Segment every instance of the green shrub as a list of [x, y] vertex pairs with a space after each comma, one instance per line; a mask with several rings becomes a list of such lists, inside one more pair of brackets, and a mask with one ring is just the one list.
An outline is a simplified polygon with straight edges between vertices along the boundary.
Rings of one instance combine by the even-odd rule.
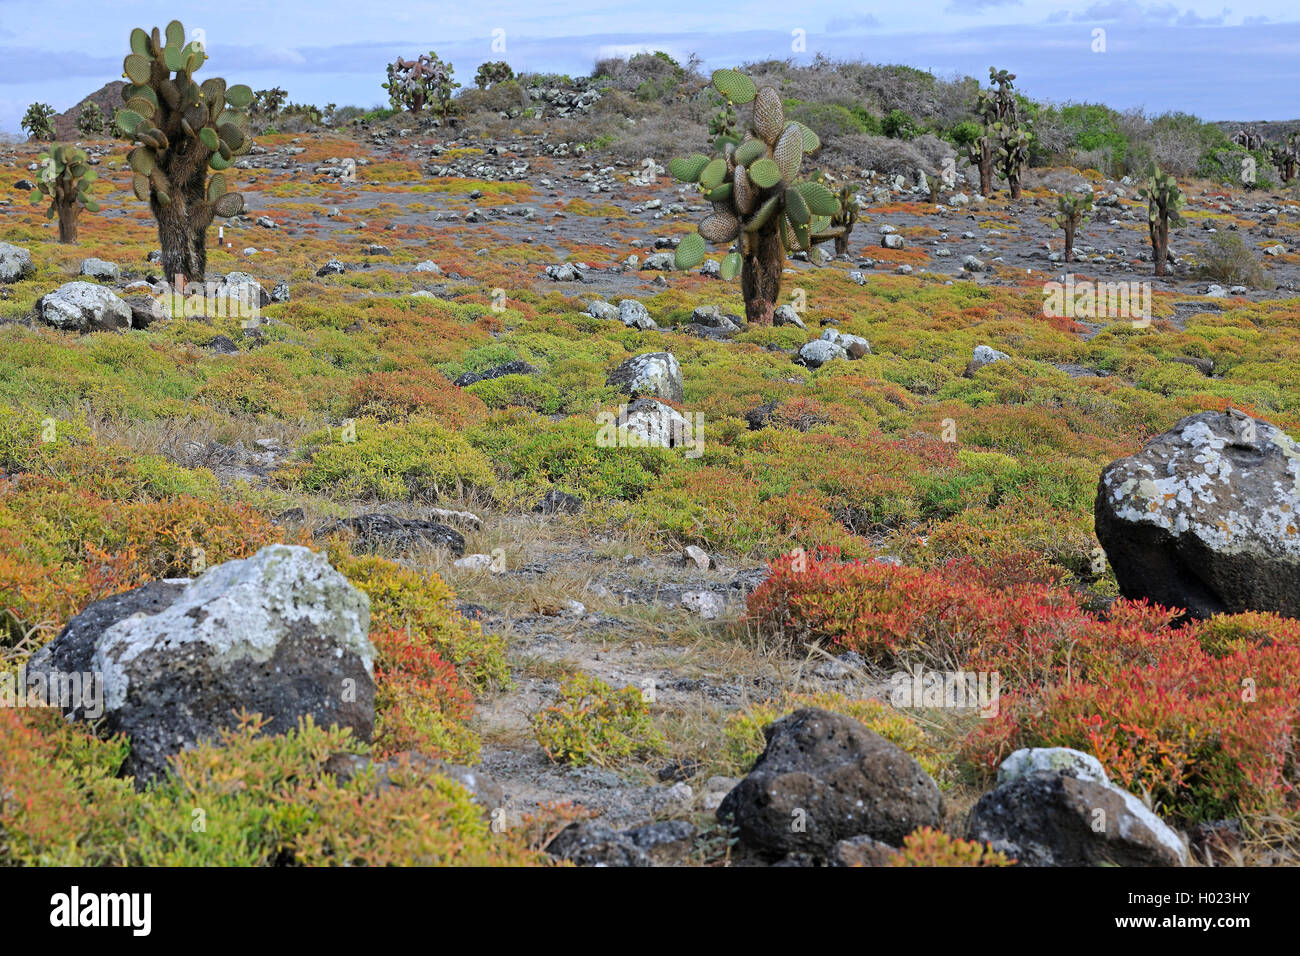
[[595, 764], [603, 766], [614, 760], [642, 753], [662, 751], [664, 739], [653, 727], [647, 705], [640, 690], [632, 685], [617, 691], [599, 679], [580, 673], [565, 681], [555, 704], [536, 713], [532, 719], [536, 739], [552, 760], [577, 765]]

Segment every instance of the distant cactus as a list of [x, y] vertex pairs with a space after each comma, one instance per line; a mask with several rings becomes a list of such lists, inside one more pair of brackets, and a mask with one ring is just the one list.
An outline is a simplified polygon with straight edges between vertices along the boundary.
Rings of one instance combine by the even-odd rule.
[[387, 66], [388, 81], [381, 86], [389, 92], [390, 104], [396, 109], [420, 113], [426, 105], [431, 105], [444, 118], [452, 114], [452, 92], [461, 85], [453, 80], [454, 71], [451, 64], [443, 62], [434, 51], [413, 60], [398, 59]]
[[803, 124], [785, 121], [781, 96], [773, 87], [757, 88], [749, 76], [734, 70], [717, 70], [711, 83], [732, 105], [753, 103], [749, 131], [739, 143], [735, 137], [719, 137], [713, 158], [701, 153], [671, 160], [669, 170], [678, 180], [697, 184], [714, 209], [700, 224], [697, 232], [681, 238], [674, 260], [678, 269], [693, 269], [705, 258], [708, 243], [738, 245], [721, 260], [721, 277], [729, 280], [740, 274], [747, 321], [759, 324], [771, 324], [779, 292], [786, 252], [797, 248], [807, 252], [815, 244], [843, 236], [843, 229], [832, 227], [831, 218], [841, 211], [835, 195], [821, 182], [797, 180], [804, 156], [821, 146], [817, 135]]
[[714, 142], [720, 137], [727, 137], [739, 139], [738, 128], [738, 118], [734, 103], [712, 90], [713, 95], [711, 98], [716, 109], [709, 119], [709, 133]]
[[1295, 132], [1287, 139], [1280, 143], [1272, 144], [1270, 150], [1272, 162], [1278, 169], [1284, 182], [1288, 182], [1295, 178], [1300, 167], [1300, 132]]
[[278, 118], [287, 99], [287, 91], [277, 86], [269, 89], [259, 90], [254, 93], [250, 111], [251, 115], [264, 122]]
[[77, 240], [79, 216], [83, 208], [93, 213], [99, 211], [100, 205], [90, 197], [90, 191], [98, 173], [88, 164], [86, 152], [73, 147], [59, 145], [39, 157], [41, 168], [36, 188], [30, 194], [31, 204], [38, 204], [49, 198], [50, 204], [46, 211], [46, 218], [58, 218], [59, 242], [74, 244]]
[[1237, 130], [1230, 138], [1231, 142], [1244, 148], [1249, 151], [1263, 149], [1265, 145], [1265, 139], [1253, 126]]
[[831, 217], [831, 229], [838, 229], [843, 231], [834, 237], [834, 247], [836, 255], [847, 255], [849, 251], [849, 243], [850, 235], [858, 219], [859, 207], [854, 187], [847, 185], [839, 190], [836, 196], [841, 209]]
[[98, 104], [92, 101], [88, 101], [83, 104], [77, 120], [77, 129], [84, 136], [89, 137], [104, 133], [108, 125], [107, 119], [103, 111]]
[[491, 61], [479, 65], [475, 78], [475, 84], [480, 89], [488, 89], [494, 84], [511, 80], [515, 78], [514, 70], [504, 61]]
[[1153, 167], [1147, 185], [1139, 190], [1139, 195], [1148, 201], [1148, 223], [1156, 276], [1165, 276], [1168, 251], [1169, 230], [1182, 225], [1181, 211], [1184, 204], [1184, 197], [1175, 178], [1163, 172], [1157, 167]]
[[997, 144], [996, 158], [1000, 175], [1007, 180], [1012, 200], [1019, 200], [1022, 195], [1021, 177], [1023, 169], [1027, 166], [1031, 136], [1025, 128], [1000, 122], [993, 127]]
[[28, 134], [32, 139], [50, 141], [56, 136], [52, 121], [56, 111], [46, 103], [36, 102], [28, 106], [19, 124]]
[[1073, 246], [1076, 231], [1085, 216], [1093, 207], [1094, 198], [1092, 192], [1083, 193], [1071, 193], [1059, 195], [1057, 199], [1057, 214], [1055, 218], [1056, 224], [1064, 229], [1065, 236], [1064, 262], [1069, 263], [1073, 261]]
[[227, 87], [224, 78], [210, 78], [199, 84], [191, 78], [207, 58], [199, 42], [186, 43], [183, 24], [173, 20], [162, 34], [156, 27], [151, 34], [137, 27], [130, 35], [131, 52], [123, 65], [129, 82], [121, 92], [126, 106], [116, 114], [115, 122], [125, 137], [138, 144], [128, 155], [133, 191], [141, 201], [148, 201], [159, 230], [163, 273], [169, 281], [180, 275], [201, 280], [206, 272], [206, 231], [214, 216], [231, 217], [244, 211], [243, 196], [229, 191], [224, 171], [253, 144], [246, 130], [253, 92], [246, 84]]

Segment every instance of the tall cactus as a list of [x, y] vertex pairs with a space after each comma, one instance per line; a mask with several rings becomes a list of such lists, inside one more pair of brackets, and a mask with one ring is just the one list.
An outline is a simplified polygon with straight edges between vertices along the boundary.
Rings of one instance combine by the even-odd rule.
[[124, 73], [129, 81], [121, 93], [126, 105], [116, 115], [116, 125], [136, 146], [128, 155], [136, 197], [148, 202], [158, 225], [164, 275], [171, 281], [180, 276], [202, 280], [206, 271], [206, 231], [215, 216], [232, 217], [244, 210], [243, 195], [229, 191], [225, 171], [253, 145], [247, 130], [247, 108], [254, 96], [248, 85], [227, 86], [223, 78], [210, 78], [199, 84], [191, 78], [207, 58], [199, 42], [185, 43], [186, 34], [181, 22], [173, 20], [162, 34], [155, 26], [151, 34], [137, 28], [130, 34], [131, 53], [125, 58]]
[[971, 145], [969, 157], [971, 162], [979, 168], [982, 194], [989, 197], [992, 191], [992, 176], [994, 169], [1007, 180], [1012, 200], [1021, 199], [1021, 172], [1027, 164], [1031, 138], [1026, 124], [1020, 121], [1018, 107], [1014, 86], [1015, 74], [991, 67], [988, 73], [993, 89], [979, 91], [974, 108], [984, 126], [984, 134]]
[[984, 129], [983, 134], [970, 144], [968, 157], [970, 162], [978, 169], [980, 180], [980, 194], [986, 197], [990, 196], [993, 188], [994, 138], [989, 129], [997, 122], [997, 103], [991, 91], [980, 90], [976, 96], [975, 111], [979, 117]]
[[1177, 228], [1183, 224], [1181, 213], [1184, 203], [1184, 197], [1175, 178], [1165, 173], [1157, 167], [1153, 167], [1147, 185], [1139, 190], [1139, 195], [1148, 201], [1148, 213], [1149, 231], [1156, 276], [1166, 276], [1166, 262], [1168, 254], [1169, 233], [1170, 227]]
[[729, 280], [740, 274], [747, 321], [770, 325], [779, 293], [786, 252], [797, 248], [809, 252], [813, 244], [836, 238], [844, 230], [831, 227], [831, 217], [841, 210], [835, 195], [820, 182], [797, 180], [803, 157], [821, 146], [816, 133], [799, 123], [785, 121], [781, 97], [773, 87], [757, 89], [751, 78], [735, 70], [717, 70], [712, 77], [713, 86], [733, 105], [753, 104], [749, 130], [742, 141], [724, 135], [716, 141], [717, 153], [711, 158], [703, 154], [670, 160], [669, 171], [682, 182], [696, 183], [714, 210], [700, 223], [698, 231], [682, 238], [675, 254], [677, 269], [693, 269], [706, 257], [706, 243], [737, 245], [721, 261], [721, 276]]
[[59, 242], [64, 243], [76, 243], [79, 217], [83, 208], [91, 212], [99, 212], [99, 204], [89, 195], [97, 174], [87, 161], [87, 154], [78, 148], [59, 145], [39, 157], [41, 168], [36, 188], [30, 194], [31, 204], [37, 204], [48, 198], [51, 202], [46, 212], [46, 218], [58, 218]]
[[1006, 179], [1012, 200], [1019, 200], [1022, 195], [1021, 173], [1028, 163], [1031, 137], [1025, 128], [1012, 125], [1006, 122], [999, 122], [991, 129], [997, 138], [997, 150], [996, 155], [999, 174]]
[[1055, 217], [1056, 224], [1064, 229], [1065, 237], [1064, 262], [1068, 263], [1073, 262], [1073, 246], [1076, 231], [1085, 216], [1093, 207], [1094, 198], [1092, 192], [1083, 193], [1073, 193], [1058, 195], [1057, 200], [1057, 213]]

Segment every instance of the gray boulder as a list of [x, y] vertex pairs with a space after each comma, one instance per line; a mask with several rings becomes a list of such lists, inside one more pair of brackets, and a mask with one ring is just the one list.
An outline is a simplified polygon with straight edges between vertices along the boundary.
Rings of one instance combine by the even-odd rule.
[[845, 348], [833, 342], [823, 339], [817, 339], [807, 343], [800, 348], [798, 356], [800, 363], [810, 368], [818, 368], [830, 361], [837, 359], [848, 359], [848, 353]]
[[35, 266], [28, 250], [0, 240], [0, 283], [14, 283], [35, 274]]
[[629, 404], [616, 420], [615, 426], [619, 445], [623, 447], [650, 447], [673, 448], [687, 446], [695, 440], [690, 422], [673, 408], [653, 398], [639, 398]]
[[1300, 618], [1300, 447], [1280, 429], [1233, 409], [1225, 413], [1205, 412], [1182, 419], [1171, 430], [1153, 439], [1139, 453], [1112, 463], [1101, 474], [1095, 506], [1095, 532], [1117, 577], [1121, 595], [1186, 609], [1192, 617], [1257, 610]]
[[116, 264], [99, 258], [87, 258], [82, 261], [80, 267], [80, 275], [107, 281], [116, 281], [120, 276], [120, 269]]
[[131, 328], [132, 308], [111, 290], [93, 283], [74, 280], [41, 297], [36, 304], [37, 313], [41, 321], [60, 329], [79, 332], [102, 331]]
[[986, 843], [1016, 859], [1021, 866], [1187, 866], [1188, 852], [1181, 839], [1134, 795], [1108, 783], [1040, 769], [1018, 777], [981, 797], [970, 813], [967, 838]]
[[618, 307], [618, 317], [626, 326], [644, 329], [655, 328], [656, 324], [646, 308], [642, 303], [634, 299], [622, 299]]
[[594, 300], [588, 304], [586, 311], [587, 314], [597, 319], [609, 321], [620, 319], [620, 308], [602, 300]]
[[640, 397], [658, 398], [678, 402], [683, 401], [683, 386], [682, 373], [677, 359], [670, 352], [653, 352], [635, 356], [621, 363], [608, 376], [607, 383], [635, 398]]
[[319, 725], [349, 727], [360, 741], [371, 739], [374, 721], [373, 647], [368, 639], [369, 599], [329, 565], [325, 557], [300, 546], [270, 545], [252, 557], [216, 565], [191, 582], [156, 582], [91, 605], [28, 662], [29, 674], [95, 673], [101, 675], [104, 731], [128, 736], [131, 749], [124, 770], [142, 783], [166, 771], [167, 758], [236, 725], [239, 709], [261, 714], [268, 722], [262, 732], [276, 735], [293, 729], [308, 715]]
[[900, 845], [904, 837], [919, 826], [939, 826], [943, 819], [943, 798], [936, 784], [911, 756], [851, 718], [810, 707], [799, 710], [765, 727], [766, 748], [748, 775], [726, 797], [717, 811], [718, 820], [734, 824], [744, 845], [759, 855], [775, 859], [799, 853], [826, 860], [840, 841], [864, 835], [892, 846]]

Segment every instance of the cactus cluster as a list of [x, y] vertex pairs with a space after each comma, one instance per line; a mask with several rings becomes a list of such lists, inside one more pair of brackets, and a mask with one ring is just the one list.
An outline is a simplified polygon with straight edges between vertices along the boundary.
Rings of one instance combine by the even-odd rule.
[[126, 106], [116, 114], [116, 124], [124, 136], [137, 144], [128, 155], [134, 194], [148, 203], [158, 224], [164, 274], [170, 280], [179, 275], [202, 279], [206, 269], [206, 231], [214, 216], [231, 217], [244, 211], [243, 196], [229, 190], [225, 170], [253, 144], [246, 130], [253, 93], [247, 85], [227, 86], [223, 78], [210, 78], [199, 84], [192, 77], [207, 58], [199, 42], [188, 42], [181, 22], [171, 21], [165, 31], [136, 29], [130, 35], [131, 52], [123, 62], [128, 83], [121, 93]]
[[453, 80], [453, 66], [441, 60], [434, 51], [413, 60], [399, 58], [387, 67], [388, 81], [381, 86], [388, 91], [391, 107], [420, 114], [426, 105], [432, 105], [442, 117], [450, 116], [452, 109], [452, 94], [461, 85]]
[[91, 212], [99, 211], [99, 204], [90, 197], [90, 191], [98, 175], [88, 162], [86, 152], [73, 147], [59, 145], [39, 157], [41, 168], [36, 187], [30, 194], [31, 204], [38, 204], [48, 199], [50, 204], [46, 212], [47, 219], [58, 217], [59, 242], [72, 243], [76, 241], [80, 213], [83, 208]]
[[1166, 273], [1166, 264], [1168, 253], [1169, 230], [1183, 225], [1181, 213], [1184, 203], [1184, 197], [1175, 178], [1162, 171], [1157, 167], [1153, 167], [1147, 184], [1139, 190], [1139, 195], [1148, 202], [1148, 216], [1149, 232], [1155, 266], [1155, 275], [1163, 277]]
[[491, 61], [479, 65], [475, 77], [475, 83], [478, 88], [486, 90], [496, 83], [509, 81], [515, 78], [514, 70], [504, 61]]
[[762, 324], [772, 322], [786, 252], [798, 249], [808, 252], [814, 243], [828, 241], [842, 234], [830, 221], [841, 209], [835, 195], [821, 182], [798, 179], [804, 156], [819, 148], [821, 142], [813, 131], [798, 122], [786, 122], [780, 93], [770, 86], [758, 90], [750, 77], [735, 70], [717, 70], [712, 77], [713, 86], [731, 105], [753, 104], [748, 131], [742, 141], [733, 136], [718, 137], [715, 156], [700, 154], [670, 160], [669, 171], [680, 181], [697, 184], [713, 211], [699, 224], [698, 231], [681, 238], [674, 258], [677, 269], [692, 269], [705, 259], [707, 243], [737, 245], [721, 260], [721, 275], [725, 280], [741, 275], [747, 320]]
[[108, 125], [107, 119], [102, 109], [93, 101], [88, 101], [83, 104], [77, 119], [77, 129], [84, 136], [93, 136], [104, 133]]
[[1090, 189], [1087, 193], [1068, 193], [1057, 196], [1057, 212], [1054, 218], [1056, 224], [1064, 229], [1065, 237], [1064, 260], [1067, 264], [1073, 261], [1073, 246], [1075, 234], [1085, 215], [1093, 209], [1094, 197]]

